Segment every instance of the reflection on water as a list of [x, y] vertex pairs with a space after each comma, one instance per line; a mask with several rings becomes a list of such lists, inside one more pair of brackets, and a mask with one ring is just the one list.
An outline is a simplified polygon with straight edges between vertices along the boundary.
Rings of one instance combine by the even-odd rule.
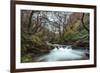
[[51, 49], [50, 53], [47, 54], [38, 58], [37, 61], [48, 61], [46, 62], [51, 61], [61, 61], [74, 60], [83, 60], [88, 59], [88, 56], [85, 54], [89, 51], [85, 50], [75, 50], [70, 47], [71, 46], [68, 46], [64, 47], [55, 47], [52, 51]]

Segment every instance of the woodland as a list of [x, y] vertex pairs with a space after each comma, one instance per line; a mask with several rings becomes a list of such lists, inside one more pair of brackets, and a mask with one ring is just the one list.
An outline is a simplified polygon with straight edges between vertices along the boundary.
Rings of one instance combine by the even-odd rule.
[[85, 48], [89, 49], [89, 23], [90, 17], [89, 13], [75, 12], [59, 11], [49, 11], [33, 10], [21, 10], [21, 41], [21, 62], [34, 62], [35, 58], [39, 56], [43, 55], [50, 52], [51, 49], [53, 49], [53, 47], [48, 45], [48, 43], [55, 44], [66, 45], [70, 45], [75, 49], [82, 47], [80, 48]]

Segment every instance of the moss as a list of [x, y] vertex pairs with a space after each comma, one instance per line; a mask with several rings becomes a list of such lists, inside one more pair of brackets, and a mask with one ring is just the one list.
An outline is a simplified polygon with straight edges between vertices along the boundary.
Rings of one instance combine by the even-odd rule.
[[21, 58], [21, 62], [23, 63], [27, 62], [31, 62], [32, 60], [32, 56], [29, 54], [25, 54], [27, 55], [23, 55]]

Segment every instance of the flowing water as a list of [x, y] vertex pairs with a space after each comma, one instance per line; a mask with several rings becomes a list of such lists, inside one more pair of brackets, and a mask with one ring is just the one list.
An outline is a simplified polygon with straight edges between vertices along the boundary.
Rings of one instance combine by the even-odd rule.
[[59, 46], [61, 47], [56, 47], [50, 51], [51, 52], [47, 54], [39, 57], [38, 59], [37, 57], [37, 61], [48, 61], [46, 62], [51, 61], [62, 61], [75, 60], [84, 60], [90, 58], [85, 54], [89, 52], [86, 50], [77, 50], [73, 49], [69, 46], [63, 47]]

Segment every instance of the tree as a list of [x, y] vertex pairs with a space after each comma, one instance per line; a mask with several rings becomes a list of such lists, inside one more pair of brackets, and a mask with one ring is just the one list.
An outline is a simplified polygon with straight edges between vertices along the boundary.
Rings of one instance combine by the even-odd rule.
[[89, 20], [86, 22], [84, 22], [84, 18], [86, 15], [87, 14], [83, 13], [81, 20], [83, 26], [89, 33], [89, 28], [85, 26], [87, 25], [84, 23], [88, 23], [86, 24], [89, 25]]

